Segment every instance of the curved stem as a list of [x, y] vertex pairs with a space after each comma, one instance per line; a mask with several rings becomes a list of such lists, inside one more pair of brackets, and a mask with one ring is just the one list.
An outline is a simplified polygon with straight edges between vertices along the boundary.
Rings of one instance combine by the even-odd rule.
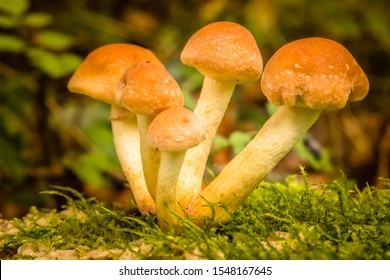
[[173, 230], [176, 232], [180, 232], [181, 225], [174, 213], [172, 213], [176, 211], [176, 188], [175, 188], [179, 174], [184, 159], [185, 151], [181, 152], [162, 152], [161, 161], [159, 172], [158, 181], [156, 191], [156, 208], [158, 221], [161, 229], [167, 232]]
[[180, 209], [186, 209], [192, 200], [197, 196], [200, 191], [202, 186], [202, 182], [207, 161], [215, 135], [224, 115], [236, 85], [236, 81], [219, 81], [206, 77], [205, 77], [201, 93], [193, 113], [200, 118], [206, 129], [206, 137], [201, 143], [187, 151], [180, 174], [177, 185], [176, 193], [179, 204], [178, 211], [180, 214]]
[[[229, 214], [236, 210], [243, 202], [245, 198], [251, 194], [256, 187], [275, 166], [294, 146], [305, 134], [319, 116], [321, 111], [306, 108], [290, 107], [283, 106], [278, 109], [264, 125], [251, 142], [229, 163], [225, 167], [209, 186], [202, 190], [190, 205], [188, 211], [188, 215], [198, 223], [203, 224], [206, 218], [214, 218], [215, 221], [224, 222], [230, 218]], [[210, 202], [212, 205], [221, 204], [223, 207], [210, 208]]]
[[154, 148], [150, 147], [147, 143], [146, 139], [146, 135], [148, 128], [154, 117], [150, 116], [142, 115], [137, 115], [137, 120], [139, 132], [140, 140], [140, 145], [142, 164], [143, 171], [147, 187], [151, 195], [155, 200], [156, 194], [156, 188], [161, 156], [160, 152]]
[[148, 215], [156, 213], [155, 204], [147, 189], [142, 168], [140, 150], [140, 140], [139, 133], [135, 116], [128, 116], [129, 112], [121, 107], [113, 105], [111, 109], [111, 121], [113, 133], [113, 138], [116, 151], [121, 167], [129, 184], [135, 201], [140, 211], [144, 215]]

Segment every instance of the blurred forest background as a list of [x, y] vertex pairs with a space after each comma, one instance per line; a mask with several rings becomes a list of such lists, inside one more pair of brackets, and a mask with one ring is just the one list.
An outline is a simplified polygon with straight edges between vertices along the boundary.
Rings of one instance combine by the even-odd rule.
[[[139, 44], [153, 50], [180, 84], [186, 97], [186, 106], [192, 109], [202, 82], [202, 76], [194, 70], [181, 64], [179, 55], [189, 36], [209, 22], [225, 20], [240, 23], [251, 31], [257, 41], [265, 63], [276, 50], [286, 43], [303, 37], [318, 36], [330, 38], [340, 42], [350, 50], [369, 77], [371, 89], [364, 101], [348, 105], [344, 110], [324, 112], [304, 141], [279, 164], [267, 180], [283, 180], [286, 175], [299, 173], [299, 165], [304, 165], [313, 182], [327, 182], [338, 176], [340, 168], [362, 188], [368, 184], [385, 187], [383, 178], [389, 178], [390, 140], [390, 11], [387, 0], [306, 0], [168, 0], [95, 0], [0, 0], [0, 214], [6, 218], [23, 215], [33, 204], [42, 207], [55, 207], [62, 202], [38, 193], [54, 185], [69, 186], [105, 201], [120, 202], [129, 195], [114, 150], [109, 119], [109, 106], [81, 95], [69, 93], [66, 86], [70, 76], [88, 53], [104, 44], [122, 42]], [[259, 81], [238, 87], [216, 139], [209, 165], [215, 173], [250, 140], [272, 111], [261, 91]]]

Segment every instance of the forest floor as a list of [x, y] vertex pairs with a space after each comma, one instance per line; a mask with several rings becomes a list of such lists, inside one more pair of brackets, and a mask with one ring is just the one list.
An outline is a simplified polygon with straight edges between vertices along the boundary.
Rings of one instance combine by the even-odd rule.
[[0, 259], [231, 259], [355, 259], [390, 259], [390, 180], [384, 179], [388, 188], [380, 190], [369, 186], [360, 191], [353, 182], [341, 174], [340, 178], [326, 185], [319, 184], [313, 185], [308, 183], [308, 175], [303, 172], [299, 175], [289, 176], [284, 183], [263, 182], [256, 190], [232, 216], [232, 220], [225, 224], [210, 223], [206, 228], [200, 228], [188, 220], [182, 219], [183, 230], [182, 234], [166, 233], [161, 231], [154, 216], [144, 217], [134, 211], [104, 204], [92, 198], [87, 198], [70, 188], [55, 187], [45, 194], [63, 196], [68, 200], [61, 210], [39, 209], [33, 206], [25, 217], [10, 220], [0, 219]]

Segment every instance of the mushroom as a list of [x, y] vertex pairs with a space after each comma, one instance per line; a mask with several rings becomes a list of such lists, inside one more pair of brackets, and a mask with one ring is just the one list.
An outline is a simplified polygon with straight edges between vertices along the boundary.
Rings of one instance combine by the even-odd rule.
[[149, 126], [156, 115], [170, 107], [183, 106], [184, 102], [184, 98], [178, 84], [165, 68], [148, 62], [141, 62], [131, 66], [121, 77], [117, 87], [115, 100], [117, 104], [136, 114], [140, 138], [140, 145], [143, 170], [147, 187], [153, 199], [155, 197], [158, 172], [160, 161], [160, 152], [146, 144], [146, 133]]
[[[369, 82], [364, 72], [347, 49], [335, 41], [323, 38], [306, 38], [289, 43], [278, 50], [271, 58], [265, 67], [261, 80], [262, 90], [271, 103], [280, 106], [277, 110], [264, 125], [255, 137], [221, 172], [215, 179], [189, 206], [188, 215], [200, 223], [204, 223], [203, 217], [213, 217], [218, 221], [223, 222], [229, 219], [229, 215], [239, 207], [245, 199], [275, 166], [294, 146], [318, 118], [322, 110], [329, 109], [333, 110], [343, 108], [348, 100], [353, 101], [359, 101], [367, 95], [369, 88]], [[219, 203], [225, 207], [216, 207], [213, 211], [206, 205], [205, 201], [214, 204]]]
[[115, 103], [115, 91], [121, 76], [129, 67], [135, 63], [143, 61], [148, 61], [154, 64], [164, 66], [150, 50], [131, 44], [109, 44], [100, 47], [91, 52], [77, 69], [68, 82], [68, 88], [70, 92], [83, 94], [112, 105], [111, 108], [111, 121], [113, 133], [113, 138], [117, 155], [123, 171], [132, 191], [133, 196], [138, 208], [143, 215], [148, 215], [155, 212], [155, 207], [154, 202], [147, 189], [142, 169], [139, 142], [139, 136], [134, 114], [122, 108]]
[[190, 202], [200, 191], [205, 168], [208, 157], [213, 141], [215, 135], [223, 117], [236, 85], [249, 81], [255, 80], [259, 78], [263, 68], [263, 64], [261, 54], [255, 40], [250, 32], [242, 26], [236, 23], [230, 22], [216, 22], [208, 25], [199, 30], [189, 39], [182, 52], [180, 57], [182, 62], [187, 65], [194, 67], [205, 76], [201, 92], [194, 112], [203, 122], [207, 131], [206, 138], [198, 145], [187, 152], [177, 186], [178, 197], [183, 197], [183, 207], [187, 207]]
[[205, 136], [206, 131], [201, 121], [189, 110], [183, 107], [173, 107], [164, 111], [157, 115], [150, 125], [147, 134], [147, 141], [149, 145], [157, 150], [161, 151], [161, 162], [158, 174], [158, 179], [156, 191], [156, 209], [158, 221], [161, 229], [165, 231], [169, 231], [173, 229], [176, 232], [180, 232], [181, 225], [175, 213], [176, 209], [176, 184], [186, 151], [188, 149], [198, 144]]

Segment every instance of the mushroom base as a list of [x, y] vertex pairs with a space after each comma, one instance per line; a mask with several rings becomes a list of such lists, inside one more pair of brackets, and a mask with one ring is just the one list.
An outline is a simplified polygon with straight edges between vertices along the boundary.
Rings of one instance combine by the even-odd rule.
[[167, 232], [171, 231], [180, 232], [181, 226], [176, 213], [176, 185], [180, 170], [185, 156], [185, 151], [181, 152], [162, 152], [159, 174], [156, 191], [156, 204], [157, 216], [159, 224], [162, 230]]
[[[305, 134], [307, 131], [318, 118], [321, 111], [307, 108], [281, 106], [264, 125], [251, 142], [229, 163], [225, 167], [209, 186], [202, 190], [199, 195], [193, 200], [188, 209], [188, 213], [189, 217], [199, 224], [203, 224], [211, 218], [219, 222], [224, 222], [230, 219], [230, 214], [234, 211], [243, 203], [244, 199], [250, 195], [256, 187], [275, 166], [294, 146]], [[209, 205], [219, 205], [222, 207], [212, 207]]]

